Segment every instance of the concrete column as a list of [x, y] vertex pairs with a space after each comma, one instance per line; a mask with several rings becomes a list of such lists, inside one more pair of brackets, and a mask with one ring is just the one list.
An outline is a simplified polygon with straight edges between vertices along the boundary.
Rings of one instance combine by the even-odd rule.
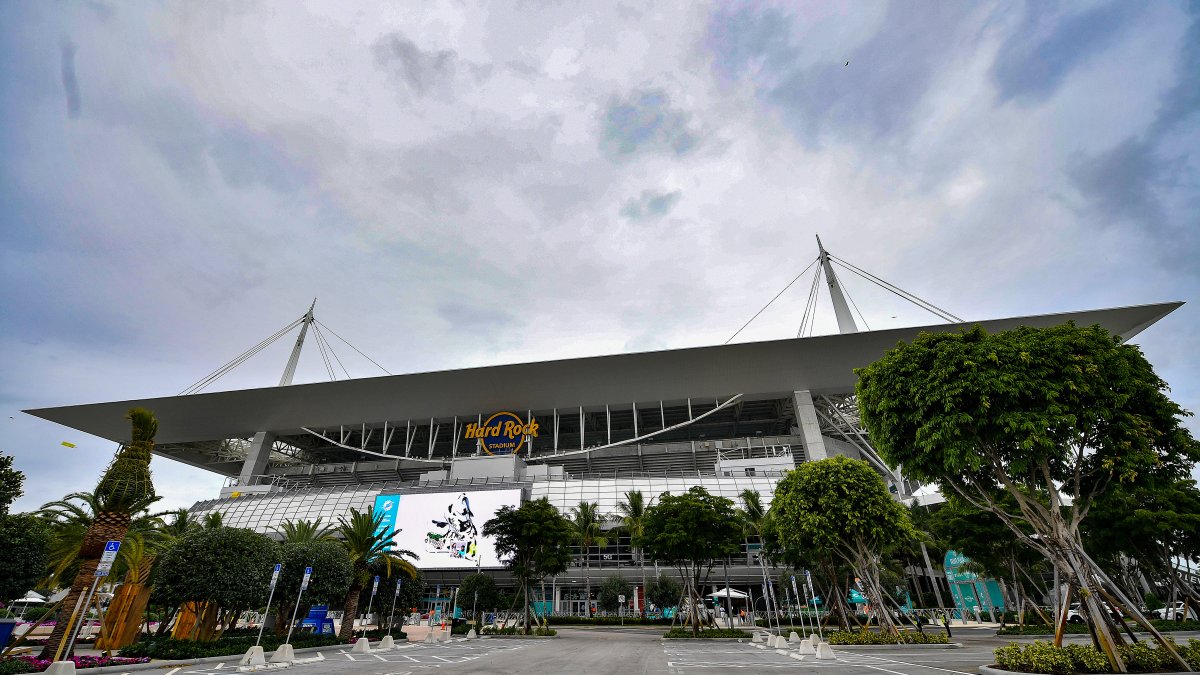
[[243, 486], [249, 485], [252, 476], [265, 474], [275, 436], [272, 432], [257, 432], [253, 438], [252, 443], [242, 467], [239, 477], [239, 484]]
[[816, 461], [825, 459], [829, 456], [821, 433], [819, 421], [816, 413], [811, 393], [807, 390], [793, 392], [793, 398], [798, 420], [798, 424], [805, 443], [808, 461]]

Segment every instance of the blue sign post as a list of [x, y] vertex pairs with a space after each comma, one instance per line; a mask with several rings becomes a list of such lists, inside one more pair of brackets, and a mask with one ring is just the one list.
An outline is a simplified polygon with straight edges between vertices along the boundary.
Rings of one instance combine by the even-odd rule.
[[367, 612], [364, 616], [362, 628], [364, 638], [367, 631], [367, 626], [372, 607], [374, 598], [378, 590], [380, 582], [380, 576], [376, 575], [374, 578], [372, 589]]
[[288, 632], [286, 644], [290, 644], [290, 638], [296, 619], [297, 612], [300, 605], [300, 600], [304, 592], [308, 587], [312, 574], [312, 566], [306, 567], [296, 602]]
[[269, 597], [266, 607], [266, 611], [260, 623], [260, 629], [255, 646], [260, 646], [262, 636], [266, 621], [266, 616], [269, 614], [274, 591], [281, 572], [281, 563], [276, 563], [273, 569], [272, 575], [269, 584]]

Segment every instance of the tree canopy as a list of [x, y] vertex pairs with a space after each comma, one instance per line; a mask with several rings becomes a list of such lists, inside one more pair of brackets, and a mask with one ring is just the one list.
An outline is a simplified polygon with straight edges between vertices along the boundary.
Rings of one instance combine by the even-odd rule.
[[565, 572], [571, 561], [571, 545], [577, 536], [573, 524], [544, 498], [527, 502], [519, 507], [503, 506], [493, 518], [485, 523], [482, 532], [484, 536], [494, 538], [497, 552], [519, 582], [524, 600], [525, 630], [529, 631], [530, 603], [528, 590], [530, 585], [548, 576]]
[[[979, 327], [959, 333], [922, 334], [910, 344], [901, 343], [870, 366], [857, 370], [859, 411], [874, 444], [891, 465], [901, 465], [911, 478], [937, 482], [945, 493], [956, 492], [976, 506], [998, 515], [1015, 535], [1053, 561], [1073, 584], [1082, 589], [1083, 611], [1093, 624], [1093, 637], [1116, 673], [1127, 670], [1115, 647], [1123, 641], [1099, 599], [1107, 595], [1123, 604], [1131, 616], [1165, 643], [1132, 602], [1085, 553], [1078, 530], [1096, 498], [1114, 481], [1127, 482], [1165, 462], [1189, 465], [1200, 459], [1200, 448], [1180, 422], [1187, 413], [1166, 396], [1166, 387], [1137, 347], [1123, 343], [1100, 326], [1078, 327], [1070, 323], [1052, 328], [1022, 328], [990, 335]], [[1001, 490], [1013, 498], [1015, 508], [1007, 508], [994, 498]], [[1031, 532], [1023, 531], [1018, 521], [1027, 522]]]
[[629, 582], [617, 575], [613, 575], [606, 578], [599, 587], [597, 597], [597, 605], [604, 611], [617, 611], [621, 605], [620, 596], [624, 595], [628, 603], [632, 598], [632, 587]]
[[12, 503], [23, 494], [23, 484], [25, 477], [22, 472], [13, 468], [14, 457], [0, 453], [0, 516], [6, 515]]
[[643, 545], [648, 555], [656, 561], [676, 566], [683, 580], [693, 632], [698, 632], [701, 619], [700, 610], [703, 606], [699, 588], [707, 582], [714, 564], [740, 552], [742, 521], [731, 500], [710, 494], [703, 487], [694, 487], [680, 495], [662, 494], [655, 505], [647, 509], [644, 530]]
[[795, 551], [798, 557], [802, 551], [825, 552], [851, 566], [863, 583], [865, 593], [878, 612], [880, 625], [894, 631], [890, 608], [884, 602], [886, 595], [880, 586], [881, 557], [895, 547], [916, 537], [906, 509], [892, 497], [882, 477], [864, 461], [838, 457], [801, 464], [777, 484], [771, 507], [773, 528], [783, 549]]
[[21, 597], [45, 574], [51, 535], [48, 525], [35, 515], [9, 515], [8, 511], [11, 503], [21, 496], [24, 474], [12, 468], [13, 457], [0, 455], [0, 603]]
[[213, 601], [224, 609], [244, 609], [264, 606], [267, 600], [269, 580], [275, 563], [279, 562], [279, 545], [265, 536], [244, 529], [222, 528], [196, 530], [183, 536], [161, 556], [156, 592], [173, 605], [190, 601]]

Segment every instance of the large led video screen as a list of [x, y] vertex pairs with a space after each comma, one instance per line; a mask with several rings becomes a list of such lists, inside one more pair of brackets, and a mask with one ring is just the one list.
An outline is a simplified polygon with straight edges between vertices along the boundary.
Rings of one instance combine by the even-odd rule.
[[466, 491], [376, 496], [375, 511], [384, 515], [380, 530], [396, 529], [391, 548], [409, 550], [421, 556], [413, 565], [422, 569], [501, 567], [492, 539], [482, 536], [483, 525], [503, 506], [520, 506], [521, 489], [488, 491]]

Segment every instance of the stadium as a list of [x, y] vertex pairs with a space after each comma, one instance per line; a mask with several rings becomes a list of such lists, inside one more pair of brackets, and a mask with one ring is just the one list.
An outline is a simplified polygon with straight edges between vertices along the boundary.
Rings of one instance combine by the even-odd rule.
[[[742, 491], [756, 490], [767, 507], [779, 477], [801, 463], [841, 455], [868, 461], [901, 499], [918, 489], [880, 459], [856, 416], [854, 370], [872, 363], [900, 341], [910, 341], [923, 332], [955, 331], [976, 324], [991, 332], [1025, 326], [1100, 325], [1127, 341], [1183, 304], [1171, 303], [975, 321], [858, 332], [826, 252], [820, 255], [841, 333], [831, 335], [291, 385], [291, 379], [313, 310], [291, 324], [301, 332], [279, 386], [29, 410], [30, 414], [119, 443], [128, 441], [124, 412], [136, 405], [155, 411], [160, 423], [154, 453], [227, 477], [222, 493], [192, 507], [198, 516], [220, 511], [224, 524], [270, 534], [285, 520], [335, 520], [351, 510], [374, 506], [386, 514], [385, 526], [397, 529], [394, 546], [420, 553], [418, 565], [438, 598], [475, 570], [491, 570], [502, 587], [508, 579], [492, 547], [478, 532], [499, 507], [545, 497], [565, 515], [582, 501], [598, 503], [600, 513], [614, 514], [628, 491], [641, 490], [647, 501], [699, 485], [738, 504]], [[638, 587], [643, 575], [626, 538], [613, 537], [606, 546], [578, 552], [573, 569], [546, 584], [554, 612], [585, 612], [584, 578], [591, 575], [593, 591], [602, 577], [619, 574]], [[731, 585], [752, 597], [760, 596], [764, 575], [751, 540], [742, 559], [730, 561]]]

